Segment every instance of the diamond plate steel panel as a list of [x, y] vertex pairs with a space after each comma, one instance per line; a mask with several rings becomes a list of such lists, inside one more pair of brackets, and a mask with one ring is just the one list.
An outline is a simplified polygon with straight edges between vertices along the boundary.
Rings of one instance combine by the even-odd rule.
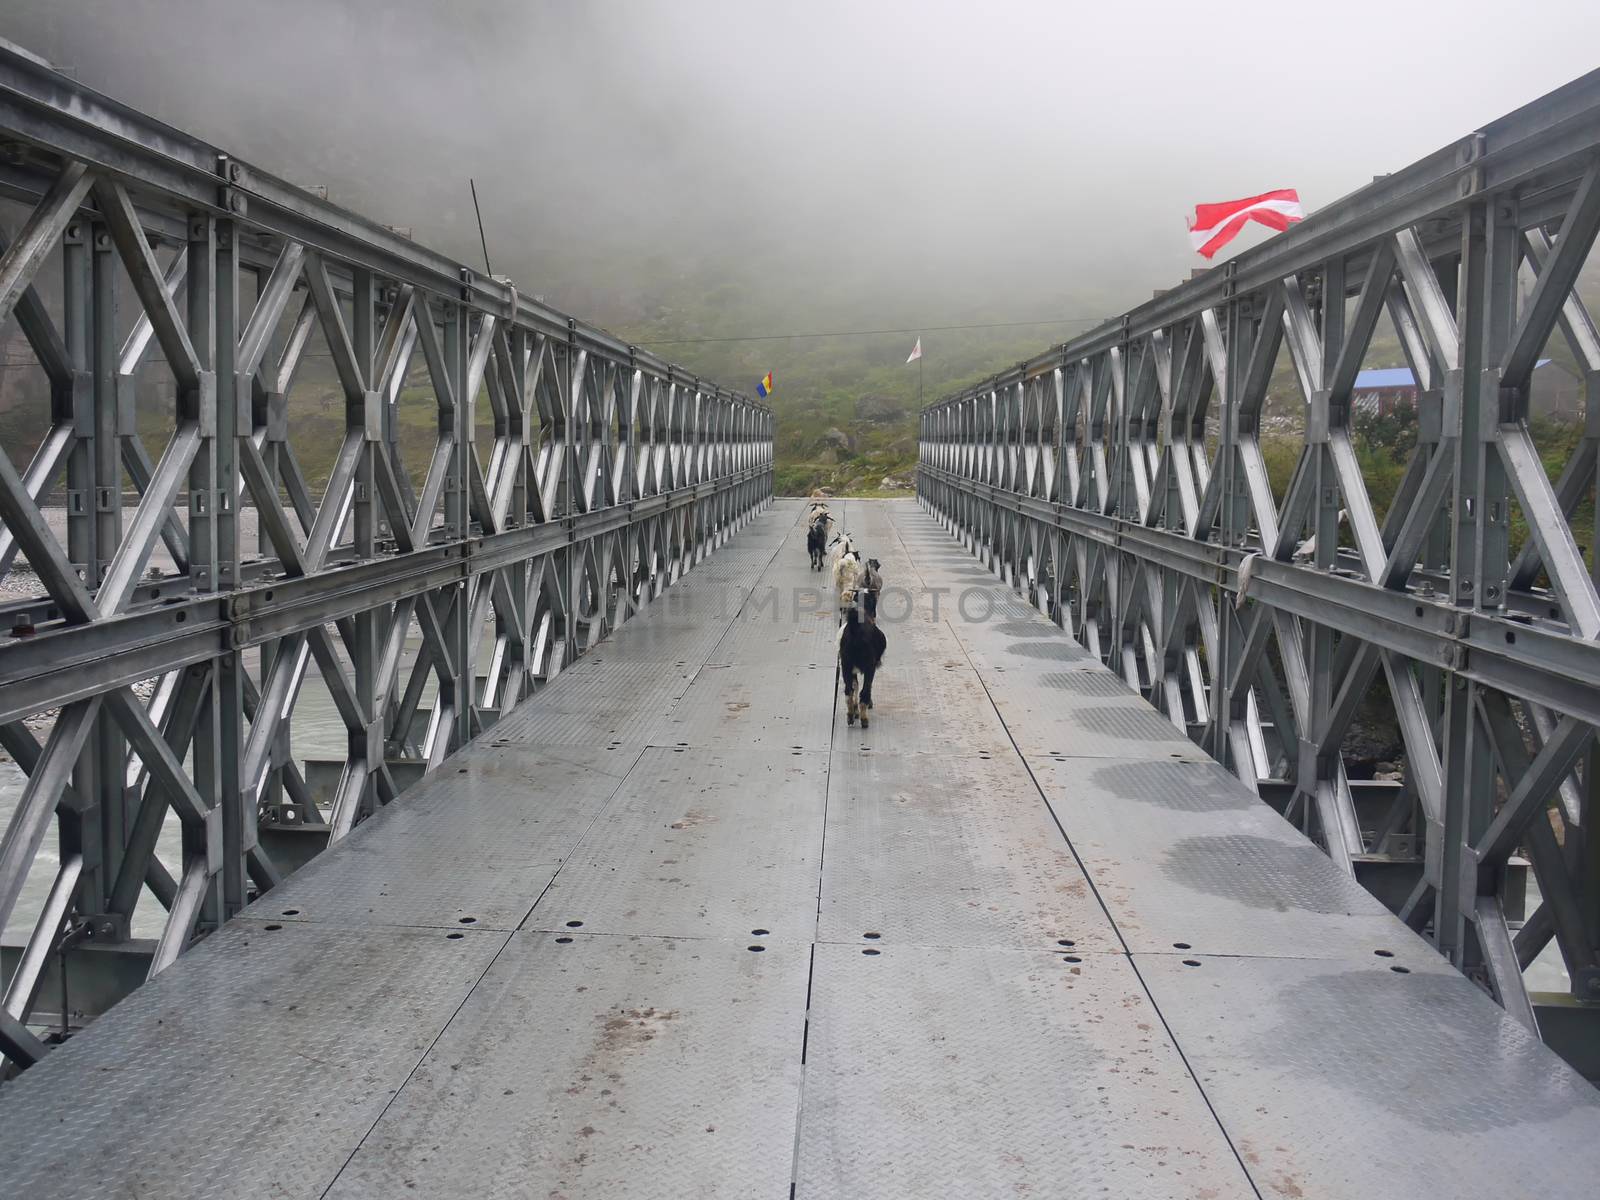
[[797, 1170], [796, 1200], [924, 1200], [929, 1197], [1085, 1196], [1249, 1200], [1255, 1195], [1124, 957], [1104, 954], [1068, 964], [1058, 955], [890, 946], [870, 957], [854, 946], [817, 947]]
[[780, 937], [807, 939], [814, 933], [827, 787], [827, 758], [816, 753], [662, 748], [646, 750], [626, 782], [530, 915], [524, 927], [562, 930], [576, 920], [586, 932], [749, 939], [750, 931], [761, 927]]
[[1062, 630], [1041, 616], [1036, 619], [1015, 618], [995, 623], [990, 628], [994, 635], [1015, 639], [1042, 638], [1056, 638], [1065, 636]]
[[1057, 638], [1039, 640], [1015, 639], [1013, 635], [1000, 632], [1009, 622], [1003, 622], [996, 625], [977, 624], [960, 632], [969, 639], [983, 638], [978, 652], [998, 665], [1013, 665], [1007, 660], [1016, 659], [1055, 662], [1073, 662], [1092, 657], [1088, 651], [1073, 641], [1063, 632], [1058, 632]]
[[1049, 949], [1065, 938], [1081, 950], [1120, 951], [1121, 945], [1027, 771], [1012, 753], [995, 759], [843, 753], [834, 754], [828, 785], [828, 818], [819, 937], [825, 941], [860, 941], [867, 932], [879, 934], [885, 946], [906, 943], [956, 946]]
[[375, 815], [245, 911], [271, 920], [291, 910], [294, 919], [358, 925], [460, 927], [464, 917], [481, 928], [515, 929], [623, 779], [636, 757], [636, 750], [569, 747], [512, 748], [475, 745], [448, 760], [436, 773]]
[[650, 660], [632, 661], [623, 656], [597, 661], [589, 654], [564, 670], [545, 688], [536, 694], [536, 700], [556, 702], [569, 712], [583, 711], [592, 698], [605, 702], [634, 698], [653, 701], [679, 698], [688, 686], [699, 664]]
[[74, 1200], [94, 1196], [138, 1196], [172, 1200], [320, 1196], [507, 940], [508, 934], [347, 928], [286, 922], [273, 931], [253, 921], [236, 921], [211, 937], [23, 1076], [0, 1089], [0, 1187], [18, 1200]]
[[764, 552], [762, 564], [745, 567], [732, 567], [718, 570], [707, 567], [697, 568], [694, 601], [697, 611], [718, 617], [734, 615], [750, 591], [758, 586], [764, 574], [766, 562], [771, 553]]
[[702, 661], [721, 636], [731, 615], [702, 617], [679, 614], [664, 615], [654, 622], [638, 618], [629, 621], [596, 649], [606, 648], [610, 651], [605, 660], [637, 662], [651, 660], [670, 662], [688, 661], [692, 664]]
[[1137, 698], [1137, 694], [1130, 688], [1122, 677], [1104, 669], [1080, 669], [1031, 673], [1023, 677], [1024, 683], [1008, 679], [1004, 684], [1005, 688], [1029, 689], [1047, 692], [1065, 692], [1078, 697]]
[[1319, 958], [1359, 957], [1385, 947], [1409, 963], [1437, 962], [1437, 954], [1318, 849], [1216, 763], [1033, 758], [1029, 765], [1131, 950]]
[[941, 618], [936, 622], [920, 610], [904, 617], [899, 610], [879, 620], [880, 628], [884, 631], [888, 644], [884, 659], [884, 670], [895, 669], [924, 660], [957, 661], [970, 677], [971, 673], [961, 645]]
[[623, 747], [643, 745], [657, 724], [676, 702], [665, 698], [653, 706], [643, 706], [621, 698], [608, 704], [598, 700], [578, 705], [581, 711], [569, 712], [552, 696], [546, 700], [535, 696], [533, 701], [515, 710], [493, 727], [492, 736], [496, 743], [528, 745], [566, 745], [585, 747], [616, 742]]
[[[831, 707], [833, 616], [735, 617], [745, 588], [811, 586], [796, 503], [772, 512], [440, 770], [34, 1071], [0, 1090], [0, 1185], [21, 1195], [290, 1196], [333, 1196], [775, 1196], [787, 1192], [803, 1091], [796, 1196], [1070, 1195], [1228, 1197], [1254, 1194], [1117, 941], [1125, 940], [1264, 1196], [1495, 1195], [1573, 1196], [1568, 1175], [1549, 1186], [1552, 1145], [1589, 1185], [1600, 1132], [1593, 1095], [1292, 829], [969, 555], [956, 549], [913, 504], [833, 504], [893, 585], [949, 587], [936, 622], [927, 592], [890, 636], [873, 730], [848, 729]], [[1010, 743], [1015, 736], [1073, 842], [1065, 845]], [[821, 922], [806, 1060], [807, 959], [819, 916]], [[973, 596], [983, 619], [962, 619], [959, 595]]]
[[1477, 988], [1442, 962], [1397, 975], [1390, 960], [1369, 956], [1341, 962], [1199, 958], [1192, 968], [1175, 958], [1137, 957], [1138, 969], [1258, 1187], [1269, 1200], [1321, 1197], [1536, 1197], [1540, 1200], [1590, 1200], [1600, 1175], [1600, 1093], [1586, 1084]]
[[[1028, 756], [1057, 754], [1069, 757], [1178, 759], [1196, 762], [1212, 761], [1206, 753], [1178, 731], [1171, 721], [1141, 698], [1124, 688], [1120, 694], [1107, 690], [1101, 694], [1085, 696], [1057, 688], [1012, 688], [1008, 679], [990, 686], [996, 707], [1020, 750]], [[1112, 678], [1107, 671], [1091, 673], [1098, 679]], [[1067, 674], [1059, 671], [1041, 673], [1034, 678]]]
[[1007, 695], [1050, 688], [1060, 691], [1058, 676], [1073, 672], [1110, 673], [1097, 659], [1087, 652], [1048, 659], [1025, 658], [999, 653], [991, 653], [965, 643], [964, 648], [980, 677], [993, 693]]
[[958, 591], [952, 611], [952, 623], [958, 636], [975, 653], [994, 654], [1003, 663], [1009, 659], [1060, 658], [1070, 659], [1087, 654], [1065, 631], [1041, 618], [1035, 609], [1008, 592], [989, 587]]
[[742, 748], [828, 750], [831, 744], [830, 698], [832, 687], [832, 670], [801, 671], [752, 666], [706, 667], [673, 711], [656, 723], [650, 735], [651, 744], [731, 750]]
[[[663, 634], [658, 633], [644, 641], [655, 641], [657, 646], [642, 648], [638, 654], [618, 647], [610, 640], [603, 641], [584, 654], [578, 663], [563, 669], [562, 674], [576, 669], [576, 665], [653, 665], [661, 667], [675, 666], [693, 671], [704, 659], [703, 646], [696, 646], [687, 639], [679, 647], [680, 652], [674, 658]], [[712, 634], [709, 630], [705, 633], [706, 645], [713, 645]]]
[[661, 629], [668, 626], [681, 626], [685, 629], [697, 629], [733, 616], [734, 607], [728, 599], [728, 591], [718, 584], [697, 581], [692, 585], [684, 579], [618, 627], [610, 637], [617, 638], [629, 630]]
[[872, 752], [902, 755], [970, 755], [980, 753], [1015, 755], [1006, 731], [978, 680], [959, 654], [934, 654], [924, 648], [910, 654], [903, 646], [897, 654], [896, 629], [890, 629], [891, 644], [874, 684], [874, 702], [869, 729], [848, 725], [846, 705], [841, 693], [834, 721], [834, 747], [840, 749], [869, 748]]
[[743, 616], [731, 624], [728, 631], [709, 655], [707, 666], [754, 665], [768, 663], [787, 671], [808, 663], [823, 664], [831, 669], [836, 650], [837, 622], [830, 595], [822, 598], [823, 607], [797, 608], [790, 594], [780, 588], [775, 615], [769, 610]]
[[742, 943], [584, 937], [558, 945], [553, 934], [518, 934], [362, 1145], [329, 1194], [334, 1199], [399, 1196], [624, 1200], [635, 1197], [780, 1198], [788, 1194], [799, 1096], [807, 971], [805, 947], [774, 945], [765, 953], [750, 953]]

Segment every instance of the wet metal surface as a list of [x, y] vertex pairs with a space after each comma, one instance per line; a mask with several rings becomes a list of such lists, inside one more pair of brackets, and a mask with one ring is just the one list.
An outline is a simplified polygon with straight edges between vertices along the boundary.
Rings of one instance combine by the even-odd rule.
[[36, 1069], [5, 1085], [0, 1111], [0, 1193], [18, 1200], [71, 1200], [116, 1196], [193, 1200], [320, 1197], [510, 936], [492, 932], [365, 928], [237, 919]]
[[[531, 933], [515, 936], [338, 1178], [329, 1198], [376, 1197], [781, 1197], [787, 1192], [802, 1067], [800, 1063], [809, 951], [795, 942], [753, 954], [740, 942], [590, 936]], [[737, 1013], [738, 1037], [729, 1036], [729, 1013]]]
[[1439, 961], [1434, 951], [1390, 915], [1377, 899], [1335, 867], [1330, 859], [1216, 763], [1145, 759], [1111, 760], [1059, 756], [1030, 758], [1033, 773], [1130, 950], [1172, 953], [1176, 947], [1208, 954], [1329, 958], [1366, 956], [1383, 946], [1404, 954], [1406, 960]]
[[1135, 956], [1136, 964], [1262, 1195], [1277, 1200], [1330, 1196], [1530, 1197], [1539, 1200], [1579, 1200], [1595, 1195], [1594, 1139], [1600, 1108], [1593, 1089], [1490, 1003], [1476, 987], [1440, 960], [1396, 972], [1394, 960], [1369, 954], [1336, 962], [1269, 958], [1194, 958]]
[[1591, 1194], [1600, 1163], [1600, 1102], [1586, 1085], [1085, 651], [963, 551], [915, 503], [833, 501], [834, 514], [904, 597], [896, 597], [871, 729], [848, 726], [833, 707], [834, 619], [824, 577], [807, 566], [800, 502], [781, 502], [441, 769], [0, 1094], [0, 1194], [23, 1196], [697, 1198], [1139, 1197], [1218, 1200]]
[[853, 1200], [858, 1197], [1089, 1196], [1244, 1200], [1253, 1194], [1126, 959], [1117, 955], [1072, 956], [891, 945], [872, 957], [852, 945], [817, 947], [796, 1195]]
[[866, 932], [878, 932], [883, 943], [1048, 950], [1065, 938], [1080, 950], [1115, 951], [1121, 946], [1082, 873], [1017, 756], [964, 757], [845, 751], [834, 754], [830, 783], [820, 934], [824, 941], [860, 942]]

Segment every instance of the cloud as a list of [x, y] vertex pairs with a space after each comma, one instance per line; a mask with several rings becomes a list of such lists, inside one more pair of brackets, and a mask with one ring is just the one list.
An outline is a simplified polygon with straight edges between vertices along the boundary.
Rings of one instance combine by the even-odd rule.
[[1524, 5], [1517, 36], [1508, 36], [1501, 2], [1462, 0], [1446, 19], [1432, 2], [1353, 0], [1333, 10], [1237, 9], [1170, 3], [682, 2], [436, 4], [422, 0], [121, 0], [11, 0], [10, 34], [102, 89], [294, 180], [327, 184], [333, 197], [469, 261], [478, 257], [466, 178], [477, 178], [496, 268], [586, 314], [623, 321], [716, 284], [733, 284], [741, 302], [705, 317], [726, 333], [754, 320], [919, 322], [1114, 312], [1183, 277], [1192, 265], [1182, 218], [1192, 204], [1294, 185], [1314, 209], [1575, 77], [1591, 65], [1600, 9], [1589, 0]]

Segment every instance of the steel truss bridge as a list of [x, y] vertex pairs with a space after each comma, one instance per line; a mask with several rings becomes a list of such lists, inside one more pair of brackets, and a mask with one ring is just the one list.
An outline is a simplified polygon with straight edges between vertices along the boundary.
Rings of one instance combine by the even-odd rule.
[[[20, 769], [0, 811], [0, 1193], [22, 1196], [1138, 1196], [1142, 1197], [1589, 1196], [1599, 1175], [1600, 911], [1600, 660], [1593, 515], [1600, 443], [1600, 338], [1579, 294], [1600, 221], [1600, 73], [1585, 77], [1088, 335], [922, 412], [918, 502], [836, 502], [841, 521], [883, 565], [888, 653], [871, 734], [838, 719], [831, 690], [834, 604], [805, 559], [802, 504], [772, 499], [772, 412], [58, 75], [23, 53], [0, 49], [0, 345], [34, 384], [42, 439], [25, 468], [0, 453], [0, 742]], [[1385, 319], [1419, 380], [1416, 450], [1394, 497], [1373, 495], [1352, 427], [1353, 380]], [[1575, 361], [1587, 402], [1569, 461], [1550, 476], [1528, 420], [1532, 369], [1551, 352]], [[1352, 779], [1341, 750], [1368, 694], [1386, 695], [1406, 750], [1398, 780]], [[1297, 464], [1287, 484], [1268, 473], [1267, 393], [1282, 362], [1304, 392]], [[1523, 971], [1555, 945], [1569, 992], [1529, 991]]]
[[[4, 605], [0, 620], [35, 634], [7, 641], [0, 670], [0, 741], [29, 777], [0, 849], [0, 924], [7, 920], [53, 824], [60, 840], [55, 882], [8, 980], [3, 1038], [17, 1062], [36, 1061], [42, 1048], [23, 1027], [65, 938], [74, 950], [125, 942], [140, 893], [151, 892], [168, 914], [143, 967], [153, 976], [311, 853], [352, 829], [712, 551], [770, 494], [772, 413], [764, 406], [715, 386], [246, 164], [9, 53], [0, 54], [0, 126], [9, 145], [5, 195], [29, 209], [0, 267], [0, 311], [15, 317], [49, 387], [49, 431], [24, 471], [0, 461], [0, 564], [26, 556], [41, 595]], [[330, 355], [343, 408], [341, 441], [321, 493], [306, 477], [290, 435], [297, 378], [313, 341]], [[290, 754], [290, 720], [309, 673], [318, 676], [349, 741], [337, 781], [320, 802]], [[400, 449], [400, 395], [408, 386], [431, 397], [431, 448], [405, 462]], [[136, 383], [148, 371], [169, 375], [173, 401], [155, 443]], [[182, 868], [170, 872], [154, 854], [168, 812], [182, 822]], [[65, 487], [65, 538], [45, 520], [40, 501]], [[54, 313], [35, 285], [46, 266], [61, 273]], [[59, 709], [43, 746], [23, 718]], [[159, 548], [175, 567], [146, 575]]]
[[[1600, 471], [1600, 333], [1578, 290], [1600, 230], [1600, 77], [1591, 75], [1322, 211], [1287, 237], [1245, 254], [1091, 332], [922, 412], [920, 494], [976, 552], [1324, 849], [1340, 870], [1365, 881], [1529, 1030], [1574, 1023], [1572, 1001], [1600, 1002], [1600, 667], [1600, 561], [1595, 542], [1595, 484]], [[1418, 384], [1415, 449], [1385, 512], [1374, 503], [1352, 434], [1355, 377], [1385, 317]], [[1567, 347], [1586, 394], [1583, 426], [1552, 479], [1529, 425], [1531, 377], [1547, 346]], [[1404, 784], [1377, 787], [1349, 779], [1341, 750], [1361, 703], [1381, 679], [1406, 750]], [[1305, 410], [1291, 478], [1275, 491], [1263, 451], [1263, 407], [1280, 357], [1290, 366]], [[1522, 972], [1554, 940], [1570, 977], [1570, 996], [1531, 1001]], [[1523, 910], [1524, 880], [1511, 862], [1525, 848], [1542, 898], [1513, 936], [1506, 918]]]

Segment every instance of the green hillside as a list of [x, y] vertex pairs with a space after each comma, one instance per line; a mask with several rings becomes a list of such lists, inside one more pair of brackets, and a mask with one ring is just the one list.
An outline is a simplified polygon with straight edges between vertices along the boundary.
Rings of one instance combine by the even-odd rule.
[[[758, 379], [770, 370], [775, 377], [777, 492], [793, 495], [824, 486], [844, 495], [907, 488], [914, 478], [919, 391], [931, 402], [1083, 331], [1094, 306], [1061, 298], [1048, 307], [1074, 316], [1058, 325], [1005, 325], [1023, 315], [996, 309], [941, 313], [940, 324], [972, 327], [925, 330], [921, 365], [904, 362], [919, 334], [896, 311], [864, 303], [846, 287], [833, 294], [754, 287], [721, 277], [676, 275], [666, 264], [645, 262], [613, 276], [572, 271], [583, 284], [551, 298], [565, 307], [587, 312], [619, 335], [722, 384], [753, 393]], [[291, 397], [290, 437], [306, 475], [315, 488], [325, 479], [342, 434], [342, 408], [325, 345], [315, 333]], [[48, 391], [16, 324], [0, 330], [0, 440], [19, 467], [44, 433]], [[1264, 449], [1280, 497], [1302, 444], [1305, 407], [1285, 348], [1273, 374], [1263, 425]], [[1414, 423], [1388, 421], [1362, 428], [1359, 440], [1380, 519], [1396, 486], [1415, 435]], [[401, 441], [406, 461], [420, 477], [434, 436], [434, 404], [419, 355], [401, 401]], [[142, 374], [138, 423], [151, 456], [158, 455], [170, 427], [170, 389], [159, 361], [150, 361]], [[1559, 473], [1577, 429], [1542, 422], [1538, 435], [1552, 476]], [[1363, 361], [1366, 368], [1404, 365], [1399, 343], [1384, 321]], [[1547, 351], [1560, 369], [1578, 375], [1565, 339], [1555, 338]], [[1600, 295], [1600, 279], [1591, 271], [1582, 288], [1590, 297]], [[480, 406], [480, 433], [487, 449], [487, 404]], [[1093, 304], [1110, 309], [1116, 301], [1098, 296]], [[834, 332], [832, 336], [770, 336]]]

